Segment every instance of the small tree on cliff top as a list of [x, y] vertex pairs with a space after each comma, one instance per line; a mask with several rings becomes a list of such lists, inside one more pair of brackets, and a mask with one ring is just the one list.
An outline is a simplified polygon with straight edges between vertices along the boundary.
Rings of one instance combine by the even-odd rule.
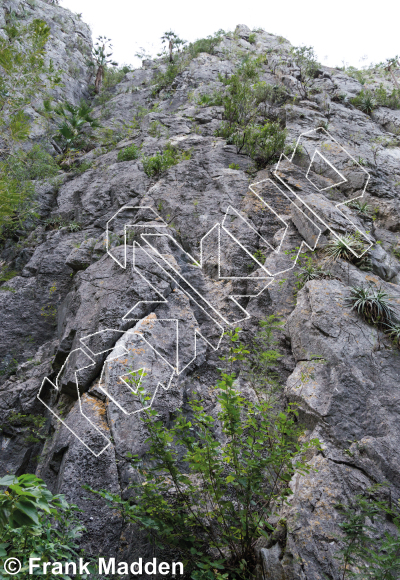
[[[110, 58], [112, 55], [112, 50], [111, 39], [109, 39], [104, 36], [99, 36], [96, 43], [92, 53], [92, 55], [94, 62], [89, 63], [93, 66], [97, 66], [97, 69], [95, 81], [95, 93], [97, 94], [100, 92], [105, 72], [105, 67], [108, 65], [115, 66], [119, 65]], [[111, 52], [107, 52], [108, 49]]]

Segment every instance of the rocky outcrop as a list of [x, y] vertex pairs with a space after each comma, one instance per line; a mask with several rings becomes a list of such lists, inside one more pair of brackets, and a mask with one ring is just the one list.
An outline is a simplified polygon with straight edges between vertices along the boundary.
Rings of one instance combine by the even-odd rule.
[[[198, 105], [199, 96], [223, 87], [219, 75], [231, 75], [243, 55], [259, 55], [269, 49], [287, 49], [288, 42], [265, 32], [256, 32], [256, 43], [248, 42], [251, 30], [242, 25], [221, 41], [214, 54], [198, 54], [176, 77], [171, 86], [155, 94], [154, 85], [166, 65], [160, 61], [145, 61], [143, 68], [127, 74], [110, 93], [108, 102], [95, 108], [95, 114], [118, 141], [86, 153], [76, 162], [89, 168], [84, 172], [71, 170], [57, 187], [38, 189], [42, 216], [61, 216], [65, 223], [80, 223], [80, 231], [37, 225], [19, 248], [11, 239], [2, 250], [2, 258], [19, 274], [1, 286], [0, 355], [4, 380], [0, 390], [1, 473], [35, 471], [54, 489], [82, 508], [87, 531], [81, 546], [92, 554], [121, 555], [127, 560], [150, 553], [150, 547], [136, 529], [126, 527], [101, 498], [87, 497], [80, 486], [87, 484], [127, 496], [132, 469], [126, 458], [127, 450], [142, 457], [146, 452], [145, 433], [124, 377], [127, 369], [151, 369], [154, 405], [167, 426], [193, 390], [201, 394], [209, 411], [215, 411], [215, 397], [209, 388], [218, 378], [219, 354], [216, 350], [224, 320], [237, 321], [246, 309], [249, 318], [241, 322], [244, 337], [253, 336], [259, 321], [274, 313], [288, 320], [280, 337], [282, 400], [296, 402], [309, 437], [319, 437], [323, 448], [309, 460], [315, 470], [290, 482], [294, 493], [280, 514], [287, 524], [275, 543], [259, 548], [260, 569], [266, 578], [296, 580], [340, 579], [337, 554], [340, 515], [335, 506], [373, 483], [388, 482], [394, 499], [400, 497], [400, 468], [397, 451], [400, 441], [398, 382], [400, 370], [398, 352], [381, 331], [365, 322], [347, 303], [351, 285], [375, 284], [390, 293], [394, 309], [400, 309], [399, 265], [397, 243], [400, 171], [398, 143], [390, 125], [377, 114], [371, 118], [336, 95], [355, 96], [363, 86], [342, 72], [320, 67], [310, 100], [291, 100], [281, 107], [290, 145], [304, 132], [327, 126], [330, 134], [352, 155], [351, 160], [324, 135], [325, 154], [345, 173], [347, 182], [325, 191], [321, 184], [333, 185], [334, 175], [319, 175], [306, 155], [287, 159], [276, 173], [274, 165], [257, 172], [252, 160], [214, 133], [224, 114], [221, 105]], [[341, 260], [330, 266], [331, 278], [310, 281], [298, 292], [296, 269], [290, 259], [304, 243], [318, 252], [334, 233], [357, 232], [373, 247], [369, 272]], [[37, 13], [52, 25], [51, 49], [56, 63], [64, 68], [72, 57], [81, 70], [66, 83], [64, 97], [75, 103], [85, 92], [84, 50], [79, 49], [78, 38], [88, 47], [88, 28], [66, 10], [36, 0]], [[8, 420], [13, 411], [47, 415], [47, 441], [29, 446], [22, 429]], [[145, 174], [142, 157], [162, 151], [168, 141], [187, 158], [156, 177]], [[295, 90], [296, 70], [289, 68], [278, 76], [265, 63], [260, 79]], [[366, 172], [371, 176], [364, 197], [375, 211], [374, 220], [340, 204], [362, 196]], [[119, 162], [117, 152], [133, 143], [142, 149], [139, 159]], [[370, 143], [376, 136], [391, 140], [376, 164]], [[314, 132], [304, 146], [310, 150], [322, 142]], [[46, 376], [41, 393], [47, 409], [36, 397]]]

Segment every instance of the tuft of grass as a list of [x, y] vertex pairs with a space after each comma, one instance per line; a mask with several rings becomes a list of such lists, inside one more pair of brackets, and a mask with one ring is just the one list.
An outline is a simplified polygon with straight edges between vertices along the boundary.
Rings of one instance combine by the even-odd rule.
[[251, 44], [255, 44], [256, 40], [256, 35], [255, 33], [251, 33], [249, 36], [248, 41]]

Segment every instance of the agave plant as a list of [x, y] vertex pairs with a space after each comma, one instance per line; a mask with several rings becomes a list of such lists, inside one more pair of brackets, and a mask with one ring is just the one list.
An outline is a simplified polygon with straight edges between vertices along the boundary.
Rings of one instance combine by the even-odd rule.
[[387, 328], [385, 332], [392, 340], [400, 346], [400, 323], [392, 323], [394, 322], [387, 324]]
[[376, 288], [370, 285], [368, 286], [359, 286], [351, 288], [351, 293], [349, 300], [352, 305], [352, 310], [355, 310], [369, 322], [388, 325], [387, 324], [396, 320], [395, 312], [391, 304], [392, 297], [381, 287]]
[[357, 200], [347, 204], [349, 208], [356, 210], [357, 214], [359, 214], [368, 216], [371, 212], [372, 211], [372, 207], [366, 202], [361, 202]]
[[372, 92], [367, 90], [363, 89], [356, 98], [351, 99], [352, 104], [365, 113], [369, 115], [376, 108], [377, 104], [376, 100]]
[[361, 255], [365, 249], [364, 243], [357, 234], [348, 234], [336, 237], [330, 240], [323, 250], [329, 261], [334, 262], [340, 258], [352, 262], [358, 258], [355, 254]]
[[400, 323], [398, 322], [389, 322], [389, 324], [386, 324], [387, 328], [385, 329], [385, 333], [396, 343], [400, 346]]

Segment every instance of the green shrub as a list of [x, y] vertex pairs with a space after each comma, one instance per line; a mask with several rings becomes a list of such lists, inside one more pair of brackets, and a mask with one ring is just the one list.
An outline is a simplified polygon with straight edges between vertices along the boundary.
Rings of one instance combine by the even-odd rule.
[[[307, 473], [311, 470], [303, 456], [306, 450], [319, 446], [318, 441], [300, 442], [302, 431], [297, 422], [297, 411], [290, 405], [285, 412], [277, 412], [261, 397], [256, 403], [245, 399], [234, 385], [236, 377], [231, 367], [238, 361], [244, 360], [249, 352], [239, 342], [238, 329], [227, 333], [231, 342], [228, 356], [222, 357], [226, 366], [216, 387], [216, 398], [220, 408], [215, 418], [207, 412], [202, 401], [195, 397], [188, 402], [189, 414], [178, 411], [172, 427], [167, 428], [155, 409], [148, 408], [143, 411], [142, 420], [149, 435], [147, 441], [149, 450], [145, 458], [129, 455], [139, 474], [131, 484], [129, 501], [107, 492], [97, 492], [122, 514], [125, 520], [141, 526], [159, 545], [173, 549], [194, 580], [231, 578], [250, 580], [255, 578], [254, 542], [261, 537], [268, 538], [274, 527], [268, 521], [276, 512], [276, 508], [292, 493], [289, 482], [296, 473]], [[150, 398], [141, 388], [142, 405], [146, 407]], [[215, 435], [216, 428], [222, 430], [222, 442]]]
[[277, 403], [278, 393], [282, 393], [282, 386], [279, 381], [279, 376], [277, 372], [277, 366], [280, 358], [283, 356], [276, 347], [279, 343], [277, 336], [282, 330], [285, 323], [282, 319], [274, 315], [270, 315], [267, 319], [259, 322], [260, 330], [254, 334], [247, 347], [249, 351], [244, 361], [244, 374], [246, 379], [257, 394], [270, 404]]
[[9, 270], [7, 266], [2, 266], [0, 270], [0, 283], [7, 281], [8, 281], [18, 275], [18, 272], [13, 270]]
[[262, 126], [258, 125], [250, 125], [243, 134], [233, 135], [233, 143], [238, 147], [239, 145], [239, 151], [243, 148], [248, 155], [254, 160], [258, 168], [263, 168], [271, 161], [279, 157], [284, 148], [287, 132], [280, 127], [279, 123], [271, 122]]
[[255, 44], [256, 40], [256, 35], [255, 33], [251, 33], [249, 36], [248, 41], [251, 44]]
[[197, 104], [205, 106], [221, 106], [223, 103], [223, 96], [221, 92], [219, 91], [215, 91], [211, 94], [209, 94], [205, 93], [200, 95], [197, 100]]
[[191, 58], [196, 58], [199, 54], [204, 52], [206, 53], [213, 54], [216, 47], [221, 41], [225, 31], [220, 30], [214, 34], [202, 39], [197, 40], [185, 47], [185, 51], [188, 52]]
[[393, 89], [391, 93], [390, 93], [384, 88], [382, 83], [379, 88], [375, 90], [375, 98], [378, 106], [382, 106], [387, 107], [393, 109], [400, 109], [400, 89]]
[[[24, 414], [13, 411], [7, 419], [7, 424], [8, 424], [14, 427], [21, 427], [24, 431], [24, 441], [28, 443], [37, 443], [45, 440], [45, 436], [43, 430], [43, 428], [46, 422], [46, 417], [30, 414]], [[4, 431], [4, 425], [0, 427]]]
[[164, 73], [160, 72], [155, 77], [155, 85], [152, 90], [152, 96], [155, 97], [160, 93], [160, 91], [171, 86], [178, 74], [182, 71], [184, 67], [182, 62], [177, 63], [173, 63], [173, 62], [168, 64], [166, 71]]
[[290, 47], [290, 54], [293, 64], [298, 68], [296, 76], [295, 74], [297, 88], [302, 98], [307, 99], [313, 87], [315, 79], [320, 68], [320, 64], [318, 62], [313, 48], [311, 47], [301, 46], [303, 47]]
[[80, 554], [78, 541], [84, 530], [77, 518], [78, 507], [74, 505], [68, 504], [63, 495], [53, 495], [47, 488], [42, 480], [31, 474], [26, 474], [18, 477], [11, 475], [7, 475], [0, 479], [0, 486], [8, 488], [0, 492], [0, 561], [3, 565], [6, 558], [17, 557], [22, 563], [20, 577], [28, 577], [28, 565], [29, 557], [38, 557], [41, 561], [64, 562], [78, 560]]
[[236, 170], [240, 170], [240, 168], [239, 164], [235, 163], [231, 163], [230, 165], [229, 163], [229, 168], [232, 169]]
[[276, 92], [272, 89], [266, 88], [267, 84], [258, 82], [258, 73], [260, 64], [258, 60], [248, 60], [228, 79], [220, 78], [226, 87], [226, 93], [223, 99], [224, 111], [224, 120], [218, 129], [217, 134], [236, 146], [237, 153], [247, 153], [255, 162], [257, 168], [262, 168], [273, 159], [278, 157], [283, 150], [286, 137], [286, 131], [280, 127], [279, 123], [267, 120], [267, 108], [260, 106], [264, 101], [270, 99]]
[[27, 218], [35, 215], [34, 207], [31, 202], [34, 192], [34, 186], [30, 180], [45, 178], [54, 174], [54, 163], [45, 151], [37, 145], [28, 153], [24, 152], [31, 128], [31, 120], [23, 111], [37, 98], [46, 99], [49, 90], [61, 83], [60, 74], [56, 73], [46, 57], [45, 47], [50, 35], [50, 29], [44, 21], [36, 19], [24, 26], [10, 15], [9, 23], [3, 27], [3, 34], [0, 40], [0, 62], [2, 73], [0, 77], [0, 117], [1, 139], [0, 174], [0, 218], [1, 238], [10, 234], [15, 227], [20, 227]]
[[129, 65], [125, 65], [118, 67], [119, 66], [113, 67], [105, 67], [104, 73], [103, 84], [103, 89], [108, 89], [113, 87], [120, 83], [128, 72], [132, 72], [133, 69]]
[[390, 322], [385, 325], [384, 331], [394, 343], [398, 346], [400, 346], [400, 323]]
[[[342, 531], [340, 541], [342, 546], [339, 551], [338, 557], [341, 561], [342, 573], [339, 577], [343, 580], [350, 578], [359, 578], [363, 580], [396, 580], [400, 573], [400, 505], [399, 500], [393, 502], [389, 492], [382, 498], [382, 485], [376, 485], [355, 496], [348, 504], [339, 504], [335, 506], [342, 515], [344, 519], [339, 525]], [[388, 521], [392, 522], [393, 532], [385, 531], [382, 535], [382, 528]]]
[[119, 162], [124, 161], [129, 161], [139, 159], [140, 149], [134, 144], [131, 145], [122, 149], [118, 152], [117, 159]]
[[192, 153], [180, 151], [175, 147], [168, 143], [167, 145], [162, 153], [158, 153], [154, 156], [143, 156], [142, 158], [143, 168], [146, 174], [151, 177], [159, 174], [182, 161], [190, 159]]

